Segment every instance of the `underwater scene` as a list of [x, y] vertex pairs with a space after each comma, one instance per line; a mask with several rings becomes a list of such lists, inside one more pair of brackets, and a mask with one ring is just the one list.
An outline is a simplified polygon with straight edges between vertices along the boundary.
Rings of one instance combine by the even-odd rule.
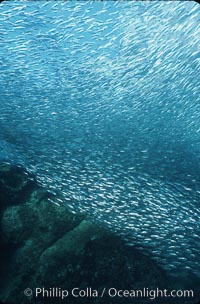
[[4, 1], [0, 3], [0, 226], [0, 302], [6, 304], [44, 303], [131, 304], [156, 303], [197, 304], [200, 299], [200, 74], [200, 5], [194, 1], [53, 1]]

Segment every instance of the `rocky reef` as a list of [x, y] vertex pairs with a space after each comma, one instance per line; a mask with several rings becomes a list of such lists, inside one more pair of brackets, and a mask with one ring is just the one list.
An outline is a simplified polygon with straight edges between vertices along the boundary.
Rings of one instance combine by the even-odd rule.
[[[151, 289], [167, 289], [183, 288], [180, 283], [177, 283], [162, 270], [156, 263], [133, 247], [126, 246], [122, 240], [104, 228], [88, 219], [86, 215], [78, 214], [74, 215], [67, 210], [67, 206], [60, 206], [49, 201], [53, 201], [52, 194], [39, 186], [34, 176], [19, 166], [13, 166], [3, 161], [0, 166], [0, 213], [1, 217], [0, 252], [0, 269], [1, 273], [0, 286], [0, 302], [9, 304], [42, 303], [65, 303], [76, 304], [83, 303], [92, 304], [105, 303], [109, 304], [119, 303], [197, 303], [197, 300], [181, 299], [181, 302], [176, 301], [166, 301], [162, 299], [153, 300], [143, 298], [137, 299], [117, 296], [113, 297], [107, 295], [101, 297], [104, 288], [108, 290], [112, 288], [118, 290], [133, 290], [146, 288]], [[61, 299], [60, 295], [63, 290], [65, 291], [65, 298]], [[66, 292], [74, 290], [74, 296]], [[38, 288], [38, 297], [33, 293]], [[49, 297], [46, 296], [49, 291]]]

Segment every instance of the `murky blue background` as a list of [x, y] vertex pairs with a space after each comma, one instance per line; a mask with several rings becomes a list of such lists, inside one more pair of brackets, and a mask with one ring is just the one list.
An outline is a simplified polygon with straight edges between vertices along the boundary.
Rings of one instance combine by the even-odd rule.
[[200, 102], [199, 75], [200, 59], [199, 55], [200, 23], [199, 5], [194, 2], [171, 1], [99, 2], [88, 1], [60, 2], [31, 1], [27, 2], [13, 1], [0, 4], [0, 101], [1, 105], [0, 128], [0, 158], [11, 162], [18, 163], [35, 172], [40, 183], [59, 193], [60, 197], [58, 201], [66, 203], [72, 212], [84, 212], [94, 220], [99, 221], [119, 234], [130, 244], [134, 244], [170, 272], [178, 276], [200, 276], [200, 262], [199, 258], [200, 244], [199, 202], [200, 196]]

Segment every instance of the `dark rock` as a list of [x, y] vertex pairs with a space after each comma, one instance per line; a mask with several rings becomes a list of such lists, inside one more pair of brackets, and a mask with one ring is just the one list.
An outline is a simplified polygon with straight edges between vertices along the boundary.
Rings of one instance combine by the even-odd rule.
[[13, 205], [21, 204], [21, 203], [25, 202], [28, 197], [33, 191], [33, 189], [37, 188], [38, 189], [39, 188], [33, 175], [29, 174], [21, 167], [16, 166], [12, 166], [8, 163], [3, 161], [0, 165], [0, 211], [6, 207]]
[[[82, 215], [72, 215], [65, 206], [59, 206], [48, 201], [49, 193], [38, 187], [34, 177], [21, 168], [13, 167], [4, 163], [0, 168], [1, 208], [1, 239], [0, 268], [2, 274], [0, 282], [0, 300], [4, 303], [16, 304], [35, 303], [65, 303], [58, 298], [26, 297], [23, 292], [27, 288], [35, 289], [43, 287], [48, 290], [55, 287], [71, 291], [75, 287], [82, 289], [92, 288], [100, 292], [105, 288], [113, 287], [124, 290], [150, 288], [171, 288], [175, 289], [175, 284], [158, 265], [133, 247], [128, 247], [124, 245], [123, 241], [98, 225], [88, 220]], [[76, 298], [68, 296], [67, 300], [69, 304], [84, 303], [91, 304], [106, 303], [138, 303], [134, 299], [130, 301], [125, 298], [80, 297]], [[140, 303], [149, 303], [144, 299], [140, 299]]]

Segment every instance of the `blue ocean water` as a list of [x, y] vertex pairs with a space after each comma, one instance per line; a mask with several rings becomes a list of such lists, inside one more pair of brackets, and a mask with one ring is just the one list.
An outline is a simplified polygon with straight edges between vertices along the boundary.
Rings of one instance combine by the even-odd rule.
[[83, 1], [60, 2], [56, 1], [13, 1], [0, 4], [0, 99], [1, 105], [0, 128], [0, 159], [18, 163], [35, 172], [40, 183], [53, 191], [60, 192], [59, 202], [66, 203], [72, 212], [84, 212], [93, 219], [102, 223], [123, 237], [129, 244], [133, 244], [143, 251], [174, 275], [195, 276], [200, 277], [200, 212], [199, 208], [200, 192], [200, 72], [200, 54], [199, 50], [200, 32], [200, 15], [199, 6], [196, 2], [168, 1], [103, 2]]

